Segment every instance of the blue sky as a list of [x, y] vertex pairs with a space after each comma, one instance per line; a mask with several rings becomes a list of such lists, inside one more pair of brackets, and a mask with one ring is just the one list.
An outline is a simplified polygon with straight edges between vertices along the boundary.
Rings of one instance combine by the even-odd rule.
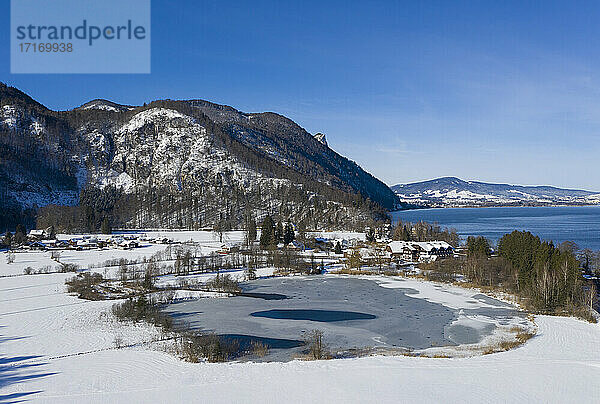
[[[600, 190], [600, 84], [599, 33], [600, 2], [505, 1], [440, 2], [263, 1], [241, 2], [152, 0], [152, 74], [141, 75], [10, 75], [8, 28], [0, 30], [0, 81], [16, 86], [52, 109], [69, 109], [97, 97], [127, 104], [138, 104], [161, 98], [181, 99], [200, 98], [227, 104], [247, 112], [276, 111], [293, 119], [310, 132], [325, 132], [331, 147], [390, 185], [443, 176], [523, 184], [543, 184]], [[9, 1], [1, 0], [0, 27], [9, 27]]]

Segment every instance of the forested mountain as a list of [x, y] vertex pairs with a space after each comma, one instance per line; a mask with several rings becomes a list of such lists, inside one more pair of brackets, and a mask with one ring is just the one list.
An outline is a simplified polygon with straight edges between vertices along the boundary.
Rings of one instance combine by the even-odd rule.
[[161, 100], [137, 108], [103, 100], [94, 100], [70, 111], [51, 111], [19, 90], [0, 84], [0, 229], [11, 227], [18, 222], [43, 226], [52, 224], [66, 229], [97, 229], [104, 221], [115, 227], [155, 227], [196, 228], [208, 226], [228, 227], [237, 226], [250, 216], [259, 219], [267, 213], [311, 228], [364, 226], [367, 221], [385, 219], [385, 210], [397, 207], [398, 199], [386, 185], [328, 147], [322, 135], [315, 137], [289, 119], [274, 113], [250, 114], [202, 100], [184, 101]]
[[75, 109], [78, 110], [87, 110], [91, 109], [108, 111], [117, 112], [121, 112], [133, 109], [136, 107], [123, 105], [112, 102], [108, 100], [100, 99], [96, 99], [86, 103]]
[[453, 177], [444, 177], [431, 180], [407, 184], [401, 184], [391, 187], [402, 201], [435, 207], [484, 206], [532, 206], [555, 205], [590, 204], [600, 203], [600, 193], [581, 190], [564, 189], [548, 186], [526, 186], [503, 184], [496, 184], [473, 181], [466, 181]]

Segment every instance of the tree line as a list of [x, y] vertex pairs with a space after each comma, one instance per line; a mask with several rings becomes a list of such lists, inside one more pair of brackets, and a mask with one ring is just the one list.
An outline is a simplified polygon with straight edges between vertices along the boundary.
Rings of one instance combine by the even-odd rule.
[[467, 280], [476, 286], [498, 288], [519, 297], [526, 307], [540, 313], [574, 315], [591, 320], [593, 319], [590, 309], [594, 307], [597, 298], [595, 284], [586, 280], [582, 275], [582, 261], [571, 243], [566, 243], [556, 246], [551, 242], [546, 242], [529, 232], [523, 231], [515, 231], [505, 235], [499, 240], [496, 254], [492, 254], [492, 249], [488, 240], [483, 237], [468, 237], [466, 248], [466, 257], [441, 260], [425, 265], [423, 269], [430, 270], [429, 277], [436, 280], [447, 281], [454, 281], [457, 274], [463, 275]]
[[392, 230], [392, 239], [402, 241], [414, 241], [418, 242], [437, 241], [444, 241], [453, 246], [458, 247], [460, 239], [455, 229], [442, 228], [438, 225], [420, 221], [416, 223], [405, 222], [399, 221]]

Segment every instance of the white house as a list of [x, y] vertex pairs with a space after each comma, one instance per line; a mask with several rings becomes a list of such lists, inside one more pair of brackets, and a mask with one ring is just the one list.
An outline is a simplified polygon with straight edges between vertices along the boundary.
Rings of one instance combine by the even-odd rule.
[[406, 241], [393, 241], [393, 242], [388, 243], [386, 250], [391, 253], [393, 259], [401, 259], [408, 262], [427, 261], [436, 259], [439, 257], [446, 257], [453, 254], [453, 247], [449, 244], [443, 241], [418, 242]]

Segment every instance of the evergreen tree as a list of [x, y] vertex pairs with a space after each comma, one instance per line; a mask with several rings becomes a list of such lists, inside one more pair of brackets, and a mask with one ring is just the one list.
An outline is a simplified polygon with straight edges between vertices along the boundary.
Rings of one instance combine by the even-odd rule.
[[293, 227], [291, 223], [287, 223], [289, 224], [286, 224], [284, 233], [283, 238], [283, 243], [287, 245], [288, 244], [292, 242], [295, 238], [295, 233]]
[[4, 239], [4, 244], [8, 245], [6, 246], [10, 246], [12, 245], [12, 241], [13, 237], [12, 238], [12, 233], [11, 233], [7, 231], [5, 234]]
[[279, 221], [275, 230], [275, 234], [274, 239], [275, 239], [275, 243], [278, 243], [283, 241], [284, 231], [283, 226], [281, 221]]
[[308, 271], [309, 274], [311, 274], [315, 273], [316, 269], [315, 259], [314, 254], [311, 253], [310, 262], [310, 267]]
[[256, 275], [256, 270], [253, 266], [249, 266], [246, 272], [248, 280], [255, 280], [257, 276]]
[[412, 241], [411, 237], [411, 233], [410, 229], [406, 226], [403, 226], [402, 229], [402, 236], [401, 240], [406, 241]]
[[515, 231], [500, 238], [498, 247], [499, 255], [510, 263], [517, 272], [516, 283], [516, 288], [520, 294], [529, 297], [535, 308], [544, 312], [552, 312], [560, 308], [569, 308], [581, 301], [583, 292], [582, 279], [578, 263], [572, 251], [557, 248], [550, 242], [541, 242], [539, 238], [528, 232]]
[[297, 224], [296, 229], [296, 240], [300, 241], [301, 243], [305, 243], [306, 241], [306, 226], [304, 221], [301, 221]]
[[17, 244], [17, 245], [25, 243], [26, 239], [26, 231], [25, 227], [21, 224], [16, 225], [16, 230], [13, 238], [13, 242]]
[[262, 249], [266, 249], [269, 246], [273, 244], [274, 238], [274, 233], [275, 227], [273, 219], [269, 216], [266, 216], [263, 222], [261, 227], [260, 246]]
[[498, 242], [498, 253], [512, 264], [512, 266], [518, 270], [518, 276], [517, 289], [527, 288], [533, 283], [533, 275], [534, 259], [537, 251], [541, 244], [540, 238], [528, 232], [513, 231], [512, 233], [504, 235]]
[[251, 243], [255, 241], [257, 237], [257, 230], [256, 223], [255, 219], [251, 217], [251, 218], [248, 219], [247, 224], [247, 240], [250, 244]]
[[342, 250], [340, 242], [338, 241], [335, 246], [335, 251], [334, 249], [335, 254], [342, 254]]
[[108, 217], [105, 217], [102, 222], [101, 228], [101, 232], [104, 234], [110, 234], [112, 233], [112, 229], [109, 222]]
[[485, 257], [489, 257], [491, 254], [491, 248], [488, 241], [485, 237], [481, 236], [474, 237], [470, 235], [467, 239], [467, 255], [470, 257], [476, 257], [480, 258]]
[[26, 229], [24, 225], [22, 224], [17, 224], [16, 228], [16, 232], [14, 233], [19, 233], [24, 234], [26, 233]]

